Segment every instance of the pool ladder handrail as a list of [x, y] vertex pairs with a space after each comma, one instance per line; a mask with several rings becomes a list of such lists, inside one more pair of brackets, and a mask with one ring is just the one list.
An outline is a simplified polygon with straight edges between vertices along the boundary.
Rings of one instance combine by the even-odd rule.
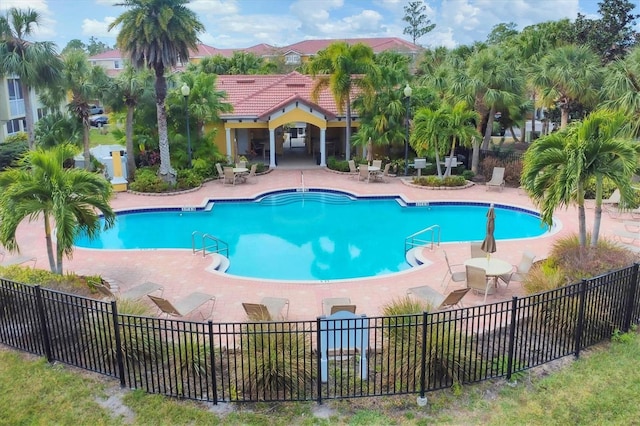
[[[215, 253], [223, 255], [227, 257], [229, 252], [228, 247], [228, 243], [209, 234], [198, 231], [192, 231], [192, 253], [194, 254], [199, 251], [202, 251], [203, 258], [205, 257], [209, 249], [213, 249], [209, 253]], [[196, 248], [196, 236], [201, 235], [202, 244], [202, 248]], [[207, 245], [207, 241], [211, 241], [211, 245]]]
[[[409, 236], [405, 238], [405, 254], [414, 247], [425, 246], [430, 243], [430, 250], [434, 250], [434, 244], [440, 247], [440, 227], [438, 224], [434, 224]], [[429, 231], [431, 239], [422, 239], [417, 237], [422, 235], [428, 233]]]

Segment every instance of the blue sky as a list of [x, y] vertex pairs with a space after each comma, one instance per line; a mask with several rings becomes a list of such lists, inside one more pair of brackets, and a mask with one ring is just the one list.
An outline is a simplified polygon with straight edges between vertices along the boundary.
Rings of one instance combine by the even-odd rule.
[[[205, 32], [199, 36], [203, 43], [219, 48], [245, 48], [261, 43], [283, 46], [305, 39], [318, 39], [396, 36], [410, 40], [404, 33], [403, 8], [410, 0], [192, 0], [188, 7], [194, 10], [205, 27]], [[425, 2], [428, 16], [436, 26], [435, 30], [419, 39], [418, 43], [426, 47], [442, 46], [453, 47], [484, 39], [493, 26], [502, 22], [515, 22], [519, 29], [535, 23], [564, 18], [574, 19], [579, 12], [592, 17], [597, 17], [598, 0], [430, 0]], [[34, 39], [55, 41], [61, 51], [69, 40], [76, 38], [86, 43], [91, 35], [111, 46], [115, 44], [116, 31], [108, 32], [106, 27], [125, 9], [113, 6], [119, 0], [1, 0], [0, 12], [10, 7], [30, 7], [42, 13], [43, 21]], [[635, 13], [640, 13], [640, 0], [632, 0], [636, 5]]]

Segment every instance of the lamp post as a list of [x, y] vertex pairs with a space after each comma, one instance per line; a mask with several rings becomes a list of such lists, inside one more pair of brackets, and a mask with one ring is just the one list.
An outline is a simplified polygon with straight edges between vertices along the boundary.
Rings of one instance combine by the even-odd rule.
[[405, 164], [404, 175], [407, 176], [408, 174], [408, 156], [409, 134], [410, 107], [410, 101], [412, 93], [412, 89], [407, 82], [404, 89], [404, 93], [406, 101], [406, 127], [405, 150]]
[[190, 92], [190, 88], [185, 82], [181, 88], [181, 92], [184, 98], [185, 111], [186, 115], [187, 144], [188, 160], [188, 168], [192, 168], [192, 156], [190, 135], [189, 114], [188, 103], [188, 99]]

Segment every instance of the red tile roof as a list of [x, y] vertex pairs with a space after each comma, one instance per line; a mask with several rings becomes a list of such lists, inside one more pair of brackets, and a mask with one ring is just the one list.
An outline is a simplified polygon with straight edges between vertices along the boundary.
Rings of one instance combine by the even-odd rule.
[[226, 102], [234, 105], [234, 111], [226, 114], [221, 114], [221, 118], [249, 118], [262, 119], [274, 111], [296, 101], [303, 102], [327, 115], [327, 119], [332, 119], [339, 115], [337, 107], [333, 97], [329, 90], [323, 91], [315, 102], [311, 99], [311, 92], [315, 81], [309, 76], [295, 72], [283, 75], [223, 75], [217, 77], [217, 89], [226, 92], [227, 96]]
[[310, 40], [301, 41], [282, 48], [283, 52], [295, 52], [304, 55], [313, 55], [327, 47], [334, 42], [345, 42], [351, 45], [361, 43], [370, 46], [376, 54], [385, 51], [391, 50], [401, 52], [417, 52], [423, 49], [421, 47], [405, 40], [395, 37], [383, 37], [381, 38], [358, 38], [336, 39]]
[[[214, 56], [218, 50], [222, 50], [203, 44], [198, 44], [196, 50], [190, 50], [190, 57], [196, 58], [200, 58], [210, 56]], [[89, 57], [89, 60], [116, 60], [124, 58], [121, 50], [117, 49], [112, 49], [93, 56]]]

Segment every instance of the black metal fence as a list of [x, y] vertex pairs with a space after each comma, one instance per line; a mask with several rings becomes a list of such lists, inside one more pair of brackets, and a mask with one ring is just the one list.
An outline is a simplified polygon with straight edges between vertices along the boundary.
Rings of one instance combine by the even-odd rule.
[[420, 394], [447, 387], [501, 377], [511, 378], [514, 374], [568, 355], [578, 356], [581, 350], [609, 338], [616, 330], [625, 331], [640, 320], [640, 293], [638, 287], [638, 264], [555, 290], [502, 302], [449, 311], [390, 317], [343, 316], [336, 319], [319, 318], [312, 321], [233, 323], [203, 323], [118, 314], [116, 302], [104, 302], [0, 279], [0, 342], [13, 347], [118, 379], [123, 387], [143, 389], [148, 392], [216, 403], [220, 401], [300, 401], [402, 394]]

